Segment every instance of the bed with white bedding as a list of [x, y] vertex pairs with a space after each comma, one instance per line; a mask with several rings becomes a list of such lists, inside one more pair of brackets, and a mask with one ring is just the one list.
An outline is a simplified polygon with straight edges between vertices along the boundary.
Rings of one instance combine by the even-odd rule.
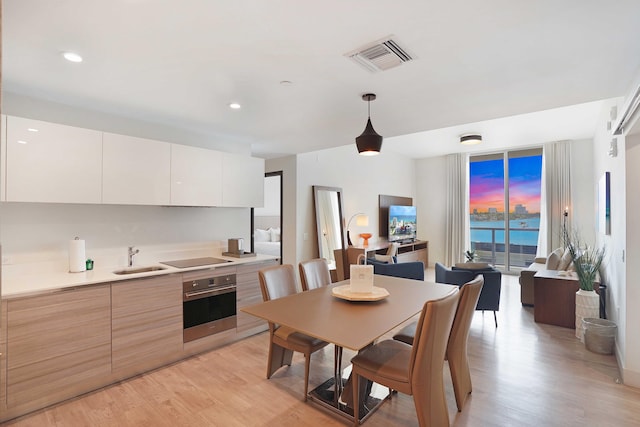
[[254, 232], [254, 252], [256, 253], [281, 257], [281, 241], [280, 216], [254, 216], [254, 223], [255, 227]]

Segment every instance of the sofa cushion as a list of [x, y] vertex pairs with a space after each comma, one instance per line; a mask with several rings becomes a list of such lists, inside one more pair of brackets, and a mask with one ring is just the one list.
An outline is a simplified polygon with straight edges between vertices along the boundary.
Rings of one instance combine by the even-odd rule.
[[492, 268], [489, 263], [475, 262], [466, 262], [464, 263], [456, 263], [454, 266], [455, 268], [469, 270], [484, 270]]
[[566, 270], [571, 263], [572, 261], [572, 257], [570, 252], [568, 248], [564, 250], [564, 253], [558, 265], [557, 270]]
[[547, 270], [557, 270], [560, 262], [563, 255], [563, 251], [562, 248], [558, 248], [551, 253], [550, 253], [548, 257], [547, 258], [545, 268]]

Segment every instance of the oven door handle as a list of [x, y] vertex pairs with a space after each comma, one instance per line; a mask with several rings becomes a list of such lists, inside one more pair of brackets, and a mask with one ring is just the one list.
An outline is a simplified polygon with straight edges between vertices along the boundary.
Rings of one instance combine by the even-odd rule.
[[235, 284], [234, 286], [229, 286], [212, 289], [202, 290], [203, 291], [186, 292], [184, 295], [185, 300], [194, 297], [203, 297], [209, 295], [223, 294], [234, 291], [236, 288]]

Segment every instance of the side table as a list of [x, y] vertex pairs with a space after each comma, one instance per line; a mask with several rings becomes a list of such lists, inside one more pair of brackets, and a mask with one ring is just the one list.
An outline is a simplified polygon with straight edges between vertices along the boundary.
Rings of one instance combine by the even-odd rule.
[[[554, 270], [540, 270], [534, 276], [534, 318], [535, 322], [555, 325], [575, 329], [575, 295], [579, 288], [579, 283], [576, 275], [568, 275], [564, 276], [559, 274], [561, 272]], [[594, 282], [594, 288], [599, 294], [599, 282]]]

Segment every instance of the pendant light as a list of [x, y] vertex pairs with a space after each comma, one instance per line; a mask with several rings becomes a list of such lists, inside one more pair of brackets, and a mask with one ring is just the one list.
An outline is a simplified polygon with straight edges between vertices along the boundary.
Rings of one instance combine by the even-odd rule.
[[362, 99], [368, 102], [368, 119], [367, 124], [362, 134], [356, 138], [356, 143], [358, 151], [360, 155], [376, 155], [380, 153], [383, 137], [376, 133], [371, 123], [370, 116], [370, 102], [376, 99], [376, 95], [369, 93], [362, 95]]

